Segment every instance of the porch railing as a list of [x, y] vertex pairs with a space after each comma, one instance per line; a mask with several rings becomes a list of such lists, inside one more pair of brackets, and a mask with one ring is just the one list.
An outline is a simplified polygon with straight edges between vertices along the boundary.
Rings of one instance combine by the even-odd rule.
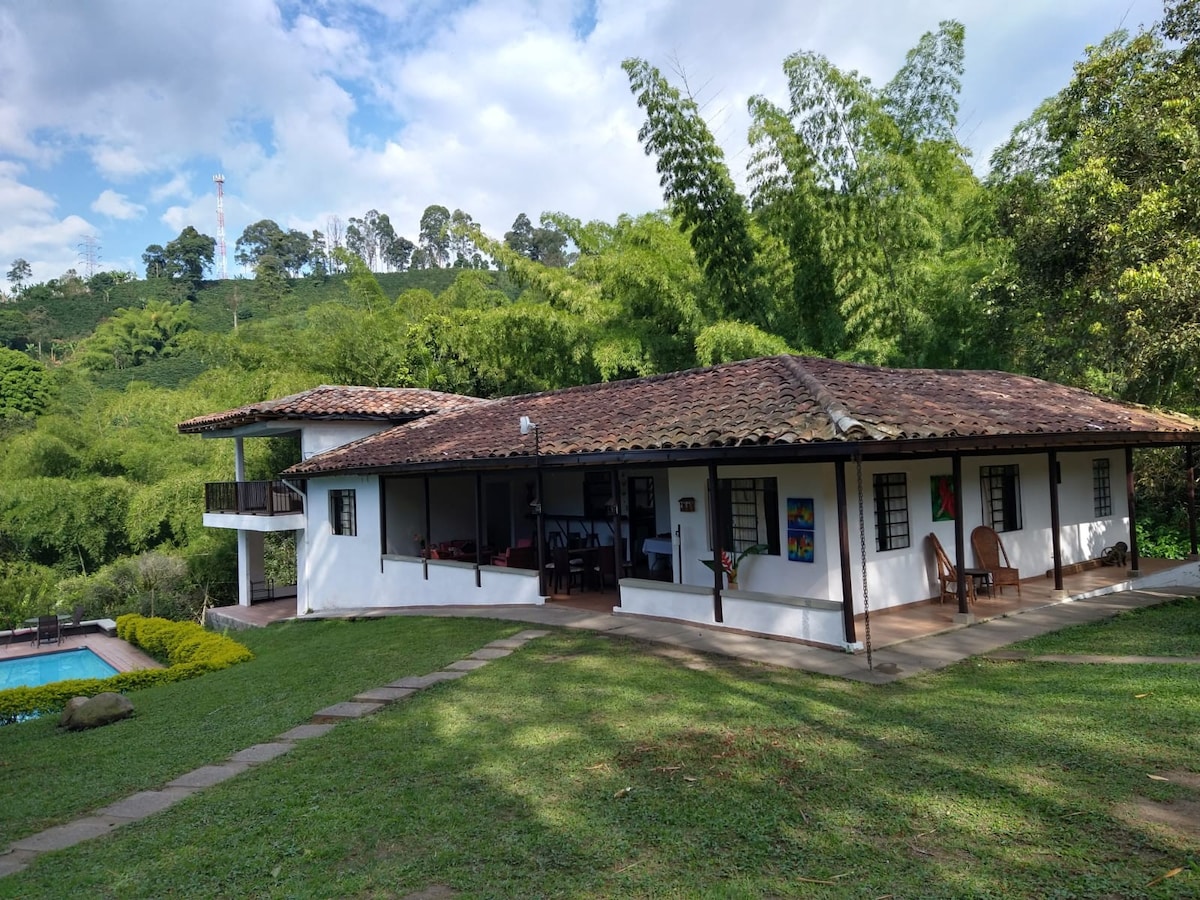
[[279, 481], [253, 481], [249, 482], [229, 482], [207, 483], [205, 487], [205, 511], [209, 513], [231, 513], [269, 516], [303, 512], [303, 502], [301, 496]]

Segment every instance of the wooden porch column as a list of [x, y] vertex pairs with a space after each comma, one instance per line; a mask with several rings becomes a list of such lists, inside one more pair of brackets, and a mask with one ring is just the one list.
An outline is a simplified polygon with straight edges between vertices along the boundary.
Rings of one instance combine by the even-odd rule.
[[960, 453], [953, 453], [952, 458], [952, 477], [957, 506], [954, 523], [955, 541], [955, 563], [957, 575], [957, 583], [958, 615], [971, 618], [966, 585], [963, 495], [962, 460]]
[[430, 487], [430, 477], [427, 473], [423, 478], [424, 506], [424, 529], [425, 549], [423, 559], [423, 578], [428, 581], [428, 561], [432, 545], [431, 538], [431, 510]]
[[844, 641], [849, 645], [857, 643], [854, 616], [854, 604], [852, 570], [850, 551], [849, 526], [848, 519], [845, 462], [842, 458], [835, 461], [835, 481], [839, 539], [839, 549], [843, 613]]
[[1061, 533], [1061, 525], [1058, 483], [1058, 474], [1059, 468], [1056, 450], [1050, 450], [1048, 454], [1049, 470], [1049, 490], [1052, 537], [1052, 550], [1055, 594], [1061, 597], [1064, 593], [1062, 566]]
[[1191, 443], [1186, 448], [1187, 488], [1187, 502], [1190, 544], [1190, 558], [1194, 560], [1200, 557], [1198, 550], [1195, 486], [1195, 464], [1194, 447]]
[[476, 472], [475, 479], [475, 544], [476, 548], [475, 571], [475, 579], [476, 587], [481, 587], [482, 541], [483, 496], [482, 487], [482, 476], [481, 472]]
[[235, 452], [235, 482], [243, 482], [245, 479], [245, 467], [243, 437], [236, 437], [234, 446]]
[[1126, 482], [1130, 537], [1129, 575], [1137, 577], [1140, 573], [1139, 555], [1136, 530], [1135, 476], [1133, 461], [1133, 447], [1125, 447]]
[[716, 463], [711, 461], [708, 466], [709, 496], [708, 500], [710, 511], [711, 533], [710, 537], [713, 549], [713, 566], [714, 570], [713, 597], [714, 620], [719, 623], [723, 621], [723, 609], [721, 592], [723, 585], [723, 570], [721, 564], [721, 542], [722, 526]]
[[377, 478], [377, 495], [379, 499], [380, 566], [380, 573], [382, 574], [384, 570], [384, 557], [387, 553], [386, 501], [385, 480], [384, 476], [380, 475]]
[[539, 590], [539, 595], [543, 597], [547, 596], [546, 585], [545, 556], [545, 524], [543, 506], [543, 478], [540, 463], [540, 435], [535, 425], [535, 458], [536, 474], [535, 478], [536, 490], [536, 532], [535, 541], [537, 550], [536, 555], [539, 576], [538, 580]]
[[613, 533], [614, 550], [613, 554], [614, 568], [613, 574], [617, 595], [617, 606], [621, 605], [619, 584], [623, 573], [622, 542], [620, 488], [618, 468], [612, 468], [610, 472], [610, 483], [613, 519], [611, 525]]

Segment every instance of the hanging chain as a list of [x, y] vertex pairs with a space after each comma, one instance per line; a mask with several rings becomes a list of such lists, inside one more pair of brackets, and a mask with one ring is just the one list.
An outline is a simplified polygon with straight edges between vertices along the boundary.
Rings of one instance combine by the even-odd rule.
[[861, 452], [855, 452], [854, 459], [856, 470], [860, 547], [861, 572], [864, 608], [864, 620], [865, 642], [869, 670], [873, 671], [873, 658], [870, 625], [869, 596], [867, 566], [863, 482]]

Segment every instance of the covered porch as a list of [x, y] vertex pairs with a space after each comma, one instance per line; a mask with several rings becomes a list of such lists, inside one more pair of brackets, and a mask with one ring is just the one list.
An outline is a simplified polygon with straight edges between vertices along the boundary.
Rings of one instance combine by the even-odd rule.
[[[1104, 594], [1169, 585], [1187, 586], [1200, 583], [1200, 566], [1194, 561], [1167, 560], [1141, 558], [1138, 576], [1132, 576], [1125, 567], [1103, 566], [1063, 576], [1064, 599], [1056, 590], [1053, 576], [1042, 575], [1021, 579], [1021, 593], [1007, 586], [1002, 593], [998, 590], [980, 592], [976, 602], [970, 605], [970, 613], [976, 622], [1020, 614], [1030, 610]], [[957, 605], [935, 599], [870, 612], [871, 643], [875, 649], [969, 626], [960, 620]], [[854, 617], [859, 638], [865, 640], [866, 615], [860, 613]]]
[[[1055, 593], [1053, 579], [1040, 575], [1022, 580], [1020, 597], [1012, 587], [990, 597], [985, 591], [971, 608], [976, 623], [1013, 616], [1056, 605], [1131, 590], [1151, 590], [1157, 587], [1200, 586], [1200, 565], [1195, 561], [1142, 559], [1138, 576], [1132, 578], [1126, 568], [1102, 567], [1064, 575], [1065, 600]], [[955, 619], [957, 610], [953, 603], [940, 603], [935, 599], [871, 612], [871, 649], [875, 650], [972, 626]], [[543, 607], [526, 605], [504, 607], [504, 618], [516, 616], [535, 622], [554, 623], [540, 611], [569, 610], [621, 617], [619, 594], [611, 589], [604, 591], [580, 591], [553, 595]], [[280, 600], [248, 607], [232, 606], [209, 610], [210, 622], [223, 627], [260, 627], [297, 616], [294, 601]], [[420, 609], [398, 606], [344, 611], [340, 614], [379, 616], [420, 613]], [[489, 615], [501, 607], [471, 605], [460, 600], [454, 607], [453, 615]], [[696, 628], [738, 633], [738, 629], [707, 623], [688, 623]], [[763, 637], [783, 643], [800, 643], [794, 638], [758, 634]], [[865, 615], [855, 616], [858, 633], [865, 638]], [[445, 615], [448, 611], [439, 605], [428, 609]], [[841, 648], [822, 646], [826, 649], [843, 652]]]

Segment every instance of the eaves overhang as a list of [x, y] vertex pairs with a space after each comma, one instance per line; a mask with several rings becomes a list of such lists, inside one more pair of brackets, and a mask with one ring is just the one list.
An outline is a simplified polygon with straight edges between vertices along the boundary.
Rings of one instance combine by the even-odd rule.
[[1043, 452], [1100, 451], [1129, 447], [1176, 446], [1200, 443], [1200, 431], [1126, 433], [1099, 431], [1044, 434], [980, 435], [956, 437], [743, 445], [717, 447], [671, 448], [586, 452], [535, 456], [530, 454], [421, 461], [387, 465], [338, 467], [323, 470], [311, 468], [312, 460], [307, 461], [305, 471], [293, 474], [306, 478], [373, 475], [408, 475], [474, 471], [492, 471], [627, 466], [703, 465], [712, 462], [726, 465], [798, 462], [816, 463], [855, 460], [890, 460], [945, 457], [950, 455], [1027, 454]]

